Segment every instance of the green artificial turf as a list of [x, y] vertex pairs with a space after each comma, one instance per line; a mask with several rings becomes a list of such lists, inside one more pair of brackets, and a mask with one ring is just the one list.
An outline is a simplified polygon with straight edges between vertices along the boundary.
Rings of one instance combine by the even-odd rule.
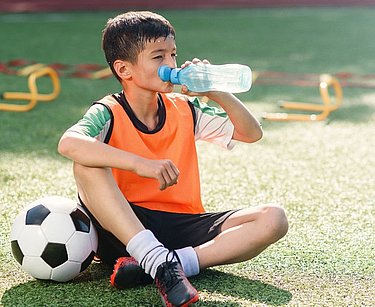
[[[375, 242], [373, 236], [375, 228], [375, 89], [344, 87], [344, 103], [323, 122], [263, 122], [264, 138], [255, 144], [238, 144], [230, 153], [210, 144], [198, 143], [202, 185], [202, 196], [207, 210], [223, 210], [276, 202], [287, 210], [290, 226], [288, 235], [251, 261], [207, 270], [191, 281], [199, 290], [201, 299], [197, 306], [375, 306]], [[57, 154], [56, 148], [60, 135], [81, 117], [91, 102], [109, 93], [120, 89], [115, 79], [93, 80], [61, 77], [62, 92], [56, 100], [48, 103], [40, 102], [31, 112], [17, 113], [0, 111], [0, 262], [0, 304], [6, 306], [160, 306], [160, 299], [153, 286], [125, 291], [114, 290], [108, 282], [111, 269], [94, 263], [75, 280], [64, 284], [36, 281], [21, 270], [10, 251], [9, 232], [14, 219], [24, 205], [44, 195], [59, 195], [75, 198], [75, 188], [70, 162]], [[176, 27], [179, 64], [194, 57], [207, 58], [213, 63], [241, 63], [249, 65], [254, 71], [273, 71], [313, 73], [327, 73], [348, 72], [360, 75], [372, 74], [375, 70], [375, 8], [306, 8], [302, 9], [266, 9], [161, 11]], [[106, 20], [118, 12], [33, 14], [0, 14], [0, 62], [21, 58], [46, 63], [58, 62], [72, 65], [82, 63], [105, 64], [100, 48], [100, 35]], [[318, 88], [280, 85], [255, 85], [250, 92], [238, 95], [260, 120], [263, 112], [280, 111], [276, 103], [279, 99], [321, 103]], [[0, 74], [0, 91], [27, 91], [26, 78]], [[48, 93], [50, 84], [41, 79], [40, 87]]]

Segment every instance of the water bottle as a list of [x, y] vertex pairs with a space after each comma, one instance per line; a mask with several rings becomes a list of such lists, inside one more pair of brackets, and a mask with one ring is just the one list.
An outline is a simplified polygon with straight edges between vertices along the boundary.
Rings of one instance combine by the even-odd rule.
[[211, 64], [198, 63], [196, 64], [191, 64], [183, 69], [179, 68], [171, 68], [167, 66], [163, 66], [159, 67], [158, 72], [159, 77], [165, 82], [170, 82], [173, 84], [181, 84], [186, 85], [189, 91], [195, 92], [218, 91], [234, 93], [239, 93], [248, 91], [250, 89], [252, 81], [252, 73], [250, 68], [244, 65], [236, 64], [213, 65]]

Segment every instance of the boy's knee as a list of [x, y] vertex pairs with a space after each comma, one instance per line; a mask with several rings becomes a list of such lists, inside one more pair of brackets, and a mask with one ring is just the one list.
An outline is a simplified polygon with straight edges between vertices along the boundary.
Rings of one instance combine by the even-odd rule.
[[73, 164], [73, 169], [74, 177], [77, 179], [98, 179], [98, 176], [105, 175], [109, 172], [110, 172], [110, 169], [104, 168], [97, 168], [84, 166], [80, 164], [76, 163]]
[[73, 172], [74, 176], [77, 180], [79, 178], [83, 178], [89, 176], [90, 176], [90, 168], [77, 163], [74, 163], [73, 166]]
[[268, 205], [264, 207], [262, 211], [263, 215], [270, 239], [275, 242], [285, 236], [288, 230], [288, 222], [287, 217], [285, 211], [281, 206], [272, 204], [273, 205]]

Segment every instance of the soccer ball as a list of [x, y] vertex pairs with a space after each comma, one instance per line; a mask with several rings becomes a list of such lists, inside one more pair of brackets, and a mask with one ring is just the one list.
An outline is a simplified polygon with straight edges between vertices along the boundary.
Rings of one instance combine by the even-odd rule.
[[81, 207], [74, 201], [65, 197], [55, 196], [49, 196], [37, 200], [29, 204], [25, 208], [16, 218], [12, 227], [10, 236], [12, 253], [16, 260], [20, 263], [22, 268], [33, 277], [37, 279], [50, 280], [61, 282], [65, 282], [71, 280], [88, 267], [92, 260], [96, 252], [98, 244], [97, 233], [90, 219]]

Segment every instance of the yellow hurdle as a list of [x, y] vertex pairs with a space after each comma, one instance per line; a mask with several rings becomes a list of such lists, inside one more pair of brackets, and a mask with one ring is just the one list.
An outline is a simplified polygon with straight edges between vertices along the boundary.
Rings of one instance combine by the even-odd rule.
[[[8, 111], [21, 112], [25, 112], [30, 110], [34, 108], [38, 101], [42, 101], [47, 102], [52, 100], [56, 98], [59, 94], [61, 89], [58, 75], [56, 71], [50, 67], [34, 66], [34, 70], [29, 71], [30, 74], [28, 78], [28, 85], [30, 92], [4, 92], [1, 97], [6, 100], [27, 100], [28, 103], [22, 105], [16, 104], [0, 103], [0, 110]], [[51, 78], [53, 89], [51, 93], [47, 94], [42, 94], [38, 92], [38, 88], [36, 83], [37, 79], [44, 76], [48, 76]]]
[[92, 79], [100, 79], [112, 76], [112, 72], [111, 72], [110, 68], [105, 68], [90, 74], [89, 78]]
[[[321, 112], [314, 114], [300, 114], [278, 113], [266, 113], [263, 115], [263, 119], [274, 121], [318, 121], [323, 120], [333, 111], [337, 109], [341, 106], [343, 98], [343, 93], [342, 88], [338, 80], [332, 76], [328, 74], [321, 74], [320, 77], [319, 90], [324, 104], [314, 104], [308, 103], [294, 102], [282, 101], [280, 105], [281, 108], [288, 109], [304, 111], [310, 111]], [[335, 95], [334, 101], [332, 101], [329, 92], [329, 86], [333, 88]]]
[[22, 76], [26, 76], [31, 74], [31, 73], [36, 71], [46, 66], [46, 65], [41, 63], [37, 63], [35, 64], [29, 65], [17, 71], [17, 75]]

